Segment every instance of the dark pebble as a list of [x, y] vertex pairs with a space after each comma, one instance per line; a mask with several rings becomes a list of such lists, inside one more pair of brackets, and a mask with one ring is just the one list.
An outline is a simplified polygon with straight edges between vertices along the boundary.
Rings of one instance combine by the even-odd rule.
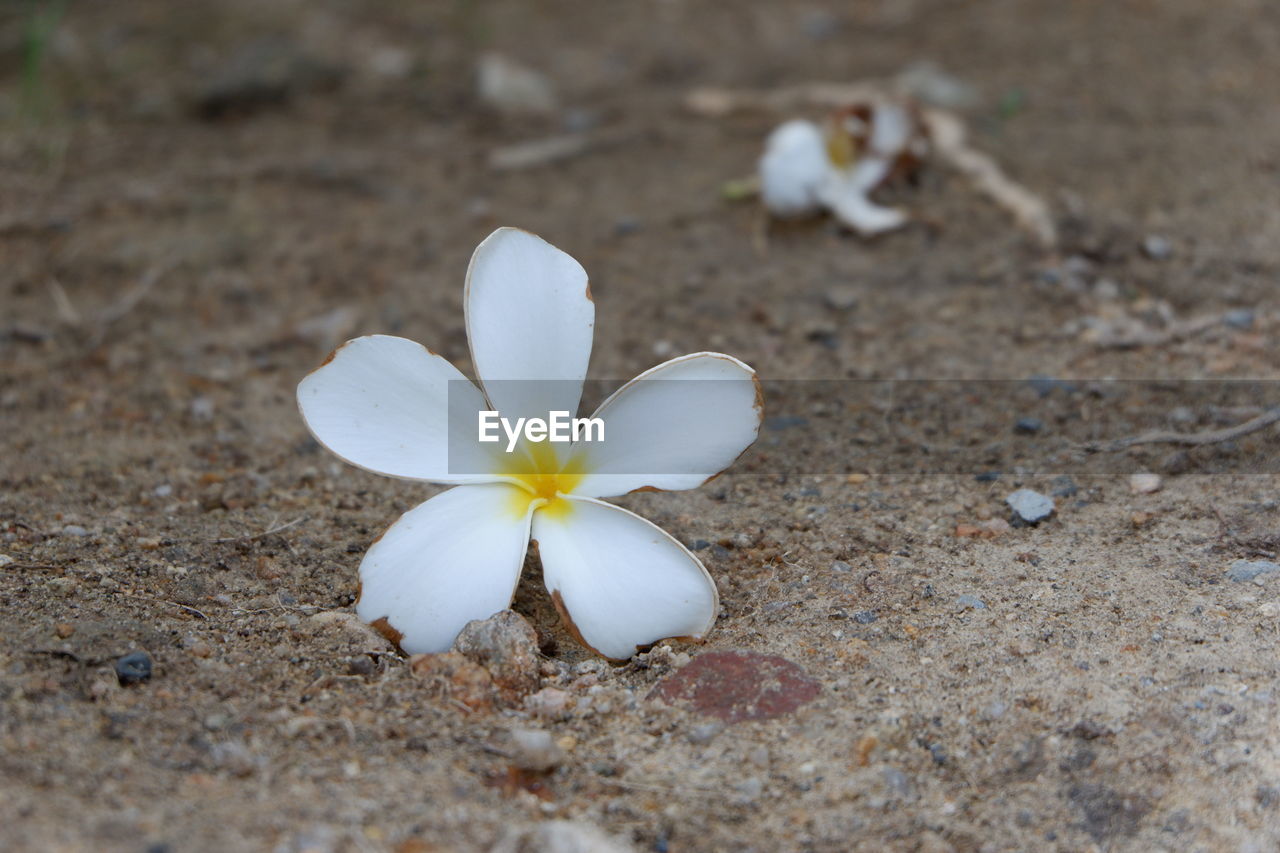
[[690, 546], [690, 550], [696, 551], [703, 550], [710, 547], [711, 543], [707, 540], [703, 539], [694, 539]]
[[763, 423], [764, 428], [773, 431], [778, 431], [794, 427], [799, 427], [808, 425], [808, 418], [801, 416], [792, 416], [780, 415], [766, 418]]
[[860, 624], [870, 624], [876, 621], [877, 615], [875, 611], [866, 610], [857, 612], [853, 615], [854, 621]]
[[1026, 435], [1033, 435], [1039, 433], [1044, 427], [1043, 421], [1037, 418], [1031, 417], [1022, 417], [1014, 424], [1014, 430], [1015, 434]]
[[640, 231], [642, 227], [640, 220], [631, 218], [624, 218], [615, 222], [614, 227], [614, 232], [617, 237], [626, 236]]
[[1060, 389], [1069, 394], [1075, 390], [1075, 386], [1068, 382], [1050, 377], [1042, 376], [1037, 376], [1027, 380], [1027, 384], [1041, 397], [1048, 397], [1055, 389]]
[[1075, 497], [1079, 490], [1077, 485], [1069, 475], [1061, 475], [1053, 479], [1050, 485], [1050, 495], [1054, 497], [1063, 498]]
[[128, 686], [148, 681], [152, 675], [152, 660], [145, 652], [132, 652], [119, 658], [115, 663], [115, 669], [119, 682], [123, 686]]
[[977, 473], [974, 478], [978, 482], [994, 482], [1000, 479], [1001, 472], [993, 470]]
[[367, 655], [359, 655], [349, 659], [348, 664], [348, 671], [350, 675], [364, 676], [368, 676], [373, 674], [375, 670], [375, 665], [373, 660]]

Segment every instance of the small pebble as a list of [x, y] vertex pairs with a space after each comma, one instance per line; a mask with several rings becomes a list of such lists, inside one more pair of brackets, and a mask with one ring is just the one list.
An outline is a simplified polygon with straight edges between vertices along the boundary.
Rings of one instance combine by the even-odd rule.
[[72, 636], [75, 631], [75, 626], [69, 623], [62, 622], [55, 625], [55, 633], [59, 638], [66, 639]]
[[[358, 655], [350, 658], [347, 665], [348, 674], [359, 676], [368, 676], [373, 674], [376, 669], [374, 662], [368, 655]], [[200, 646], [196, 646], [191, 650], [197, 655], [207, 657], [207, 653], [202, 655], [196, 650]]]
[[1249, 309], [1234, 309], [1227, 312], [1223, 315], [1223, 322], [1229, 327], [1240, 330], [1248, 330], [1253, 327], [1255, 320], [1255, 314], [1253, 310]]
[[89, 535], [89, 530], [80, 525], [72, 524], [68, 524], [63, 527], [61, 531], [63, 535], [83, 537]]
[[1029, 524], [1035, 524], [1051, 516], [1055, 510], [1055, 505], [1053, 499], [1038, 492], [1028, 489], [1020, 489], [1007, 496], [1006, 502], [1019, 519]]
[[993, 482], [998, 481], [1001, 475], [999, 471], [992, 470], [978, 473], [974, 477], [975, 481], [980, 482]]
[[809, 422], [808, 418], [800, 416], [779, 415], [765, 418], [763, 425], [765, 429], [776, 431], [797, 427], [807, 426]]
[[1022, 435], [1033, 435], [1039, 433], [1044, 427], [1043, 421], [1038, 418], [1032, 417], [1023, 417], [1018, 419], [1014, 426], [1014, 433]]
[[615, 221], [613, 229], [615, 236], [626, 236], [637, 232], [642, 229], [642, 222], [638, 219], [630, 217], [624, 217]]
[[956, 598], [956, 603], [962, 607], [981, 610], [986, 608], [986, 604], [979, 598], [970, 594], [962, 594]]
[[1141, 247], [1144, 255], [1150, 259], [1160, 261], [1168, 259], [1172, 256], [1172, 243], [1166, 238], [1159, 235], [1149, 235], [1143, 239]]
[[147, 653], [139, 651], [127, 654], [117, 659], [114, 666], [119, 683], [123, 686], [135, 685], [149, 680], [152, 675], [152, 661]]
[[199, 396], [190, 401], [190, 412], [193, 418], [198, 421], [208, 421], [212, 419], [214, 415], [215, 409], [213, 401], [209, 398], [204, 396]]
[[853, 616], [854, 621], [860, 624], [870, 624], [876, 621], [877, 615], [875, 611], [867, 610], [856, 612]]
[[560, 720], [569, 716], [571, 697], [567, 691], [553, 687], [547, 687], [525, 698], [525, 706], [529, 713], [536, 717], [548, 720]]
[[519, 701], [539, 687], [539, 656], [536, 632], [523, 617], [510, 610], [504, 610], [486, 619], [469, 622], [454, 640], [453, 649], [486, 669], [497, 687], [501, 690], [509, 701]]
[[1052, 377], [1042, 376], [1037, 376], [1027, 380], [1027, 384], [1042, 398], [1049, 396], [1055, 390], [1060, 388], [1066, 392], [1070, 392], [1074, 390], [1074, 386], [1067, 382]]
[[842, 285], [829, 288], [824, 294], [824, 301], [831, 309], [842, 311], [848, 310], [856, 306], [858, 299], [858, 290], [850, 285]]
[[1146, 472], [1133, 474], [1129, 478], [1129, 486], [1132, 493], [1136, 495], [1141, 494], [1150, 494], [1159, 490], [1162, 485], [1162, 478], [1158, 474]]
[[697, 725], [692, 728], [686, 736], [689, 743], [696, 745], [703, 745], [708, 743], [724, 730], [725, 724], [719, 720]]
[[562, 748], [554, 741], [550, 732], [539, 729], [515, 729], [510, 732], [511, 750], [511, 760], [518, 768], [538, 772], [545, 772], [553, 769], [564, 761], [565, 756]]
[[905, 797], [910, 796], [911, 792], [911, 785], [910, 780], [904, 772], [897, 768], [893, 767], [885, 767], [881, 773], [887, 787], [893, 792], [900, 796]]
[[1050, 485], [1050, 495], [1057, 498], [1066, 498], [1073, 497], [1078, 493], [1079, 489], [1073, 478], [1068, 475], [1060, 475], [1053, 480]]
[[1226, 573], [1229, 579], [1236, 582], [1247, 582], [1252, 581], [1262, 576], [1280, 572], [1280, 564], [1271, 561], [1261, 560], [1256, 561], [1236, 560], [1231, 563]]
[[831, 571], [837, 573], [848, 573], [852, 571], [852, 566], [847, 562], [840, 560], [834, 560], [831, 565]]

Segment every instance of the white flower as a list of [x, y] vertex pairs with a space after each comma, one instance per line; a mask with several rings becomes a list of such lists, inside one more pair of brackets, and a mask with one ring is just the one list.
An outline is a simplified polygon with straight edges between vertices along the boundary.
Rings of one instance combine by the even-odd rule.
[[907, 213], [872, 202], [870, 193], [885, 182], [896, 169], [924, 155], [925, 139], [920, 120], [908, 107], [889, 100], [840, 110], [830, 117], [825, 131], [808, 120], [791, 120], [776, 128], [769, 136], [759, 165], [762, 198], [769, 212], [780, 217], [806, 216], [822, 208], [830, 210], [840, 221], [866, 237], [900, 227], [908, 221]]
[[677, 490], [697, 487], [725, 468], [756, 439], [763, 410], [753, 369], [726, 354], [700, 353], [682, 356], [652, 368], [618, 390], [593, 414], [604, 422], [604, 441], [571, 445], [523, 442], [514, 454], [505, 445], [476, 442], [478, 413], [494, 409], [507, 418], [546, 417], [553, 411], [576, 413], [592, 345], [594, 309], [585, 271], [575, 260], [532, 234], [503, 227], [482, 242], [472, 257], [465, 288], [466, 327], [479, 389], [443, 358], [406, 338], [364, 336], [342, 346], [298, 386], [299, 410], [316, 439], [345, 461], [378, 474], [457, 486], [407, 512], [372, 545], [360, 565], [361, 591], [356, 612], [411, 653], [445, 651], [468, 621], [487, 617], [510, 606], [531, 533], [538, 546], [546, 585], [569, 628], [588, 646], [611, 659], [629, 658], [638, 648], [672, 636], [700, 638], [713, 626], [718, 607], [716, 586], [698, 559], [663, 530], [630, 512], [598, 499], [638, 490]]

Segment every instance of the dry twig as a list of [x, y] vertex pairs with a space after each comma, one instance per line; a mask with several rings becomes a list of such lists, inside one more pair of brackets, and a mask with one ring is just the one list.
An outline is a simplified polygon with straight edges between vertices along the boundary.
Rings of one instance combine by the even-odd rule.
[[1270, 409], [1256, 417], [1235, 426], [1192, 433], [1183, 433], [1171, 431], [1156, 431], [1106, 442], [1093, 442], [1081, 446], [1087, 452], [1116, 452], [1136, 446], [1150, 444], [1171, 444], [1189, 447], [1202, 446], [1232, 441], [1267, 428], [1280, 422], [1280, 407]]
[[219, 538], [207, 541], [219, 544], [223, 543], [242, 542], [252, 541], [282, 532], [292, 528], [308, 520], [309, 516], [304, 515], [280, 525], [273, 524], [266, 529], [256, 534], [247, 534], [242, 536]]

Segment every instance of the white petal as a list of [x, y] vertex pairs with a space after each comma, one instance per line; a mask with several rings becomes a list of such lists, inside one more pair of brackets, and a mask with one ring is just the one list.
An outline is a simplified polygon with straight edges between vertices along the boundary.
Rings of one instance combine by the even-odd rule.
[[335, 351], [324, 365], [304, 378], [297, 388], [298, 405], [305, 422], [318, 441], [341, 458], [361, 468], [389, 476], [445, 483], [491, 482], [498, 478], [489, 473], [498, 467], [492, 456], [494, 445], [478, 445], [478, 411], [489, 408], [481, 392], [448, 361], [415, 342], [399, 337], [377, 335], [353, 339]]
[[446, 651], [469, 620], [484, 619], [510, 606], [527, 547], [531, 511], [527, 493], [508, 484], [463, 485], [443, 492], [404, 514], [370, 548], [360, 566], [361, 591], [356, 614], [392, 638], [399, 633], [398, 644], [407, 654]]
[[500, 228], [478, 245], [468, 269], [465, 302], [467, 328], [474, 366], [488, 397], [505, 418], [536, 417], [546, 419], [550, 411], [577, 412], [592, 345], [594, 308], [585, 271], [574, 259], [535, 235], [513, 228]]
[[872, 119], [872, 131], [868, 145], [869, 151], [876, 155], [892, 160], [904, 151], [916, 130], [913, 114], [902, 104], [891, 102], [880, 102], [874, 109]]
[[585, 474], [572, 493], [592, 497], [615, 496], [639, 489], [680, 490], [698, 487], [731, 464], [756, 439], [764, 411], [754, 370], [728, 354], [698, 353], [672, 359], [641, 374], [609, 397], [593, 415], [604, 421], [603, 442], [581, 442], [574, 447], [575, 462]]
[[760, 161], [761, 197], [767, 209], [776, 216], [796, 216], [814, 212], [818, 207], [817, 189], [831, 169], [822, 133], [814, 123], [803, 120], [791, 120], [773, 130], [766, 141], [765, 152]]
[[534, 512], [533, 537], [538, 544], [546, 586], [571, 628], [587, 646], [612, 659], [627, 659], [641, 647], [671, 637], [702, 637], [712, 628], [718, 609], [718, 596], [714, 582], [697, 558], [659, 527], [621, 508], [589, 498], [571, 498], [564, 509]]
[[[866, 181], [865, 175], [856, 172], [853, 177], [842, 177], [827, 183], [821, 189], [822, 201], [842, 223], [863, 236], [871, 236], [901, 227], [909, 219], [904, 211], [875, 204], [867, 195], [862, 185]], [[870, 161], [873, 165], [878, 161]]]
[[868, 156], [860, 159], [848, 170], [842, 173], [842, 178], [833, 185], [842, 185], [842, 191], [848, 192], [869, 193], [883, 183], [890, 173], [892, 168], [892, 162], [884, 158]]

